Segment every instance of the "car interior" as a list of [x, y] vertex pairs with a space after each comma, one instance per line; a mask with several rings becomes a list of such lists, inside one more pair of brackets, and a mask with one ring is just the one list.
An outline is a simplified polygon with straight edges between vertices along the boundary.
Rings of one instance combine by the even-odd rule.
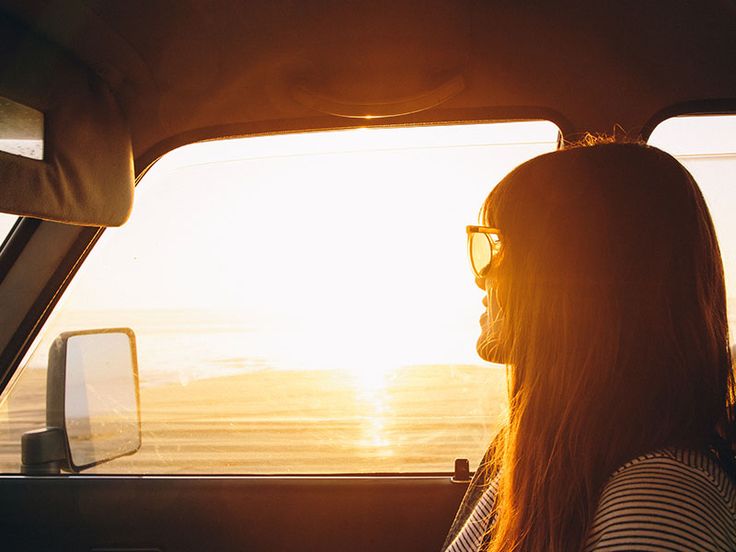
[[[474, 224], [482, 199], [505, 173], [537, 154], [601, 136], [653, 144], [680, 158], [698, 180], [715, 219], [731, 298], [736, 290], [736, 226], [731, 220], [736, 201], [736, 9], [734, 0], [594, 3], [577, 0], [529, 3], [467, 0], [378, 0], [373, 2], [215, 1], [0, 0], [0, 242], [0, 547], [7, 550], [168, 551], [230, 550], [440, 551], [467, 485], [494, 433], [503, 404], [484, 389], [503, 389], [503, 368], [485, 368], [471, 357], [476, 335], [464, 325], [467, 298], [472, 319], [480, 301], [466, 265], [463, 224]], [[454, 282], [455, 266], [469, 288], [453, 296]], [[339, 372], [347, 357], [354, 369]]]

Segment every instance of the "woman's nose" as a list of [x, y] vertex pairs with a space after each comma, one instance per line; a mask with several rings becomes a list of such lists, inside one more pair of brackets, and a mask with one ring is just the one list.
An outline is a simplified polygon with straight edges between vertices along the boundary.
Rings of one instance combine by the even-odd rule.
[[487, 290], [487, 279], [485, 278], [480, 277], [476, 277], [475, 280], [476, 285], [481, 289], [485, 291]]

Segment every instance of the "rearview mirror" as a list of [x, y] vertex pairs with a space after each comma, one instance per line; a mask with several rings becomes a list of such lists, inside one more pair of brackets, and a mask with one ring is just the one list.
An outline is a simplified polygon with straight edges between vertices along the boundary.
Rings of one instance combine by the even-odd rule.
[[25, 473], [52, 473], [60, 468], [75, 472], [136, 452], [141, 447], [141, 433], [137, 357], [134, 332], [127, 328], [63, 332], [55, 340], [50, 348], [47, 381], [46, 429], [28, 433], [23, 436], [23, 464]]

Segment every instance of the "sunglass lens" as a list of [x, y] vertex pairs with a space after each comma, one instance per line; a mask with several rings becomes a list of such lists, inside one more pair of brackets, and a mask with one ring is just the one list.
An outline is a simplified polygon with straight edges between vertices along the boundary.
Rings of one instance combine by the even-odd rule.
[[475, 233], [470, 235], [469, 247], [471, 264], [476, 276], [482, 277], [490, 265], [492, 258], [492, 249], [490, 239], [486, 234], [480, 233]]

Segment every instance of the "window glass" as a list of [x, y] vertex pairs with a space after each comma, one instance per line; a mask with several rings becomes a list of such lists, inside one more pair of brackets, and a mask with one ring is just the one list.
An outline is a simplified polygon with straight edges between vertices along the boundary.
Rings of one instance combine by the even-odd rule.
[[733, 215], [736, 211], [736, 116], [730, 115], [721, 116], [686, 116], [669, 119], [657, 126], [649, 139], [649, 143], [666, 151], [676, 157], [691, 173], [699, 185], [709, 208], [716, 230], [723, 259], [726, 283], [731, 341], [733, 345], [736, 326], [736, 219]]
[[143, 445], [137, 453], [93, 468], [96, 473], [313, 473], [448, 472], [458, 456], [476, 465], [502, 420], [505, 409], [505, 368], [480, 361], [474, 350], [484, 293], [475, 286], [466, 255], [465, 226], [476, 222], [481, 203], [497, 181], [520, 162], [556, 148], [558, 129], [552, 123], [535, 122], [337, 131], [206, 142], [180, 148], [162, 158], [139, 183], [132, 219], [124, 227], [107, 229], [71, 285], [1, 408], [6, 424], [0, 450], [0, 465], [4, 471], [18, 471], [21, 433], [44, 426], [45, 371], [50, 343], [59, 332], [110, 327], [131, 327], [137, 336]]
[[43, 159], [44, 116], [42, 112], [0, 96], [0, 151], [39, 160]]
[[4, 213], [0, 213], [0, 245], [6, 239], [12, 228], [16, 222], [19, 216]]

